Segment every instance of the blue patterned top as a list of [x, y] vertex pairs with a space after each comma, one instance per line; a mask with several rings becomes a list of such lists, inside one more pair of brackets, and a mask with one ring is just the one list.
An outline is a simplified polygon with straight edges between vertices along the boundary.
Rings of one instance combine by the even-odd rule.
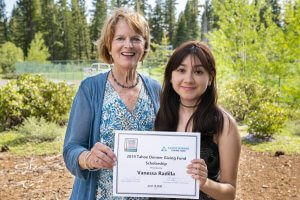
[[[113, 130], [131, 130], [142, 131], [153, 130], [154, 123], [155, 119], [155, 114], [154, 107], [149, 96], [146, 91], [143, 84], [137, 101], [133, 111], [131, 112], [128, 110], [125, 104], [114, 89], [111, 84], [107, 80], [105, 91], [103, 103], [103, 116], [102, 122], [100, 126], [100, 131], [101, 133], [100, 138], [101, 142], [108, 146], [113, 150], [114, 148], [114, 137]], [[113, 197], [113, 183], [112, 185], [113, 174], [111, 170], [104, 169], [99, 171], [99, 177], [97, 185], [96, 198], [98, 200], [139, 200], [146, 199], [148, 198], [118, 197]]]

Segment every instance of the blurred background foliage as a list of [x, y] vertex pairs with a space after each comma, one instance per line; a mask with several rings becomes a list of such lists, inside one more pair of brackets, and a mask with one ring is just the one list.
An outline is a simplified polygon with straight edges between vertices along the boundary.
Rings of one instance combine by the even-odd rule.
[[[101, 31], [105, 18], [117, 7], [126, 6], [143, 14], [148, 21], [151, 29], [151, 50], [147, 58], [139, 65], [139, 72], [149, 75], [162, 83], [165, 65], [174, 48], [185, 41], [193, 39], [207, 43], [213, 51], [217, 65], [217, 78], [219, 94], [219, 103], [234, 116], [241, 126], [246, 128], [246, 132], [258, 138], [278, 138], [282, 133], [290, 137], [297, 137], [293, 140], [299, 145], [300, 100], [300, 0], [294, 0], [187, 0], [185, 8], [181, 13], [177, 13], [176, 7], [178, 0], [157, 0], [151, 5], [149, 0], [93, 0], [92, 9], [88, 10], [84, 0], [59, 1], [49, 0], [18, 0], [9, 17], [5, 12], [5, 1], [0, 0], [0, 73], [2, 78], [13, 78], [8, 84], [0, 88], [0, 126], [3, 131], [15, 127], [24, 127], [13, 131], [24, 132], [27, 123], [46, 124], [51, 122], [61, 125], [65, 124], [76, 86], [86, 75], [84, 69], [89, 67], [93, 62], [101, 62], [97, 55], [95, 44]], [[57, 83], [63, 80], [68, 82]]]

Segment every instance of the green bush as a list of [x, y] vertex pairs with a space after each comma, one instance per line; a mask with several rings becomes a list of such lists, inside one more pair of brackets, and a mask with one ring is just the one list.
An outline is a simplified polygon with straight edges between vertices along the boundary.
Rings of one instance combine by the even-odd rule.
[[10, 81], [7, 85], [0, 89], [0, 123], [1, 121], [0, 129], [6, 129], [21, 123], [24, 119], [32, 116], [39, 118], [44, 118], [49, 121], [60, 123], [64, 123], [66, 119], [66, 116], [69, 111], [72, 101], [74, 94], [74, 89], [62, 82], [58, 83], [51, 82], [47, 82], [45, 78], [41, 76], [37, 75], [32, 75], [26, 74], [21, 76], [16, 80]]
[[0, 131], [6, 128], [6, 127], [10, 127], [18, 124], [22, 122], [22, 107], [24, 107], [23, 102], [23, 96], [18, 92], [17, 87], [15, 87], [16, 83], [15, 81], [11, 81], [4, 87], [0, 88]]
[[254, 80], [239, 79], [229, 83], [229, 84], [225, 86], [223, 91], [221, 91], [220, 100], [221, 104], [228, 110], [230, 111], [237, 121], [241, 122], [245, 122], [249, 127], [248, 131], [253, 134], [259, 137], [269, 137], [273, 134], [279, 131], [283, 126], [287, 118], [286, 109], [278, 105], [279, 97], [278, 93], [273, 90], [269, 87], [261, 85], [258, 81]]
[[284, 125], [287, 120], [287, 114], [285, 110], [276, 103], [272, 102], [263, 102], [259, 104], [257, 109], [250, 112], [247, 116], [245, 121], [248, 126], [248, 132], [255, 135], [257, 137], [264, 138], [268, 138], [279, 131], [280, 129], [284, 127]]
[[0, 67], [2, 70], [1, 74], [2, 73], [8, 73], [15, 72], [15, 66], [16, 62], [21, 61], [23, 61], [23, 53], [22, 49], [15, 46], [16, 45], [10, 42], [7, 42], [3, 44], [0, 49]]
[[231, 81], [229, 84], [225, 85], [224, 90], [221, 91], [220, 96], [220, 101], [223, 106], [232, 113], [236, 120], [240, 122], [244, 120], [251, 110], [255, 110], [257, 105], [261, 99], [262, 98], [262, 92], [263, 88], [257, 81], [251, 80], [238, 79], [234, 81]]
[[29, 142], [42, 142], [49, 141], [47, 142], [53, 141], [57, 138], [61, 136], [62, 136], [65, 131], [65, 127], [62, 127], [53, 122], [48, 122], [43, 118], [38, 119], [34, 117], [30, 117], [25, 120], [24, 120], [22, 124], [15, 128], [15, 130], [22, 134], [26, 134], [26, 141]]

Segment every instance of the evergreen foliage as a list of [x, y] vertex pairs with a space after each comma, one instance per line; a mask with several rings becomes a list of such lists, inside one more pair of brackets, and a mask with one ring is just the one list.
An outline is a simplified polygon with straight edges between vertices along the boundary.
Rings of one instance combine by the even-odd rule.
[[134, 10], [140, 13], [145, 16], [147, 15], [147, 6], [148, 8], [147, 0], [131, 0], [130, 6], [131, 4], [134, 8]]
[[213, 30], [214, 29], [218, 28], [217, 21], [218, 21], [218, 17], [215, 15], [211, 0], [205, 0], [203, 14], [202, 12], [201, 21], [201, 40], [207, 42], [208, 42], [207, 34]]
[[164, 9], [164, 15], [165, 13], [164, 19], [165, 27], [170, 43], [170, 45], [174, 38], [173, 38], [175, 34], [176, 16], [176, 0], [165, 0]]
[[10, 36], [10, 40], [23, 50], [25, 56], [27, 56], [28, 52], [29, 45], [33, 38], [36, 32], [40, 31], [41, 27], [41, 5], [40, 0], [18, 0], [16, 4], [17, 4], [12, 13], [11, 21], [10, 26], [10, 30], [9, 34]]
[[163, 28], [164, 26], [164, 18], [163, 11], [161, 6], [162, 4], [162, 0], [156, 0], [155, 2], [155, 6], [153, 12], [150, 17], [149, 23], [151, 31], [152, 41], [153, 42], [157, 44], [159, 44], [162, 39], [164, 30]]
[[92, 11], [92, 17], [90, 29], [91, 41], [92, 41], [91, 50], [91, 57], [92, 59], [96, 59], [98, 57], [97, 54], [97, 49], [95, 44], [94, 44], [98, 39], [100, 36], [100, 35], [102, 28], [107, 16], [107, 1], [103, 0], [94, 0], [93, 3], [94, 9], [90, 11]]
[[182, 42], [184, 42], [188, 40], [199, 40], [200, 36], [200, 32], [199, 11], [199, 4], [198, 0], [188, 0], [186, 4], [185, 9], [183, 13], [180, 13], [176, 29], [176, 34], [173, 39], [173, 46], [175, 47], [179, 46]]
[[173, 44], [175, 48], [185, 41], [187, 41], [189, 37], [189, 32], [187, 28], [187, 25], [184, 13], [182, 11], [179, 16], [179, 17], [176, 29], [176, 33]]
[[45, 62], [48, 58], [50, 55], [48, 51], [48, 47], [45, 45], [42, 33], [38, 32], [35, 36], [30, 45], [29, 52], [28, 50], [28, 55], [26, 59], [28, 61], [34, 61]]
[[85, 59], [89, 59], [90, 55], [90, 43], [89, 30], [86, 17], [85, 5], [85, 1], [83, 0], [71, 0], [72, 21], [73, 26], [74, 30], [74, 39], [75, 57], [80, 60]]
[[62, 52], [63, 44], [61, 40], [60, 26], [58, 5], [56, 4], [55, 4], [54, 0], [43, 0], [42, 3], [42, 18], [41, 31], [43, 34], [46, 46], [49, 48], [50, 58], [48, 59], [55, 60], [61, 59], [60, 53]]
[[5, 9], [5, 5], [4, 0], [0, 0], [0, 45], [6, 42], [7, 40], [7, 19]]
[[70, 9], [68, 5], [67, 4], [67, 0], [60, 0], [58, 1], [59, 9], [59, 17], [58, 21], [60, 21], [60, 32], [61, 34], [60, 41], [62, 44], [62, 48], [60, 54], [60, 58], [58, 59], [65, 60], [70, 60], [76, 58], [75, 55], [75, 48], [74, 44], [75, 40], [74, 31], [74, 26], [72, 20], [72, 14]]

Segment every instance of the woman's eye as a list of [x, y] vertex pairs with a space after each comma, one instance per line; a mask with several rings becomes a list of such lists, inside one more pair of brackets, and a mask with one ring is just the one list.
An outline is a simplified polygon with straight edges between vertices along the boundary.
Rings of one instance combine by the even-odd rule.
[[199, 75], [203, 74], [203, 71], [199, 70], [196, 70], [194, 73], [198, 75]]
[[119, 37], [115, 39], [118, 41], [123, 41], [124, 39], [125, 38]]
[[132, 42], [138, 43], [142, 41], [140, 38], [132, 38], [132, 40], [131, 38]]
[[175, 71], [181, 72], [181, 73], [185, 71], [184, 69], [180, 68], [179, 68]]

